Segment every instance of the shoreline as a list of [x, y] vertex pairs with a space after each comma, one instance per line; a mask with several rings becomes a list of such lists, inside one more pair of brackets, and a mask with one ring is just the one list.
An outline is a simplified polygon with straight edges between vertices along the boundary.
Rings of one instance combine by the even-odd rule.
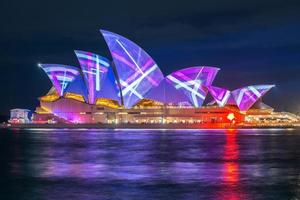
[[268, 126], [250, 126], [241, 125], [231, 126], [227, 124], [170, 124], [0, 124], [0, 128], [5, 129], [29, 129], [33, 128], [44, 129], [171, 129], [169, 130], [176, 129], [208, 129], [206, 130], [213, 129], [269, 129], [273, 128], [290, 129], [295, 129], [300, 128], [300, 126], [296, 124], [295, 125], [273, 126], [268, 125]]

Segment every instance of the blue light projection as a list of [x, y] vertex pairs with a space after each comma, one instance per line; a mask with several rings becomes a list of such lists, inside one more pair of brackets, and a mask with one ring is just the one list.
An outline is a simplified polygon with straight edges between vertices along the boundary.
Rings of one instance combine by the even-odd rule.
[[145, 98], [153, 100], [166, 104], [175, 104], [173, 105], [187, 104], [189, 103], [189, 99], [188, 98], [185, 94], [183, 90], [179, 90], [174, 87], [170, 82], [166, 80], [166, 78], [160, 82], [159, 86], [151, 88], [151, 89], [145, 96]]
[[275, 87], [275, 85], [251, 85], [253, 86], [249, 86], [234, 90], [232, 93], [233, 97], [234, 98], [237, 105], [241, 111], [247, 111], [254, 103], [268, 92], [271, 88]]
[[215, 77], [218, 72], [219, 68], [213, 67], [201, 66], [203, 67], [191, 67], [176, 71], [166, 77], [167, 81], [168, 81], [178, 90], [183, 90], [190, 102], [194, 107], [201, 107], [206, 97], [208, 91], [206, 87], [207, 86], [211, 85]]
[[120, 94], [116, 80], [114, 76], [113, 71], [108, 60], [105, 58], [96, 54], [90, 52], [80, 51], [76, 50], [75, 53], [79, 61], [82, 70], [83, 76], [87, 86], [88, 90], [88, 98], [90, 104], [94, 104], [97, 98], [109, 98], [120, 102]]
[[79, 69], [75, 67], [67, 65], [55, 64], [39, 64], [40, 67], [45, 71], [52, 83], [59, 95], [62, 96], [64, 95], [65, 91], [69, 85], [69, 84], [73, 82], [76, 77], [80, 74]]
[[136, 44], [129, 40], [117, 34], [104, 30], [100, 30], [108, 46], [114, 62], [118, 75], [125, 107], [129, 108], [136, 104], [139, 101], [144, 98], [145, 94], [153, 87], [158, 86], [160, 82], [165, 78], [155, 62], [145, 51]]

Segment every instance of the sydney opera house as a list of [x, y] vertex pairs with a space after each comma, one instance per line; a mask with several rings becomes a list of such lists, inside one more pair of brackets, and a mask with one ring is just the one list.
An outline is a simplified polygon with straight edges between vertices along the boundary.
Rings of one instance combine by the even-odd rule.
[[[230, 91], [219, 86], [215, 86], [213, 82], [220, 70], [216, 67], [206, 66], [195, 66], [181, 69], [166, 76], [162, 73], [156, 62], [139, 46], [123, 36], [104, 30], [100, 30], [106, 42], [111, 55], [112, 61], [102, 56], [89, 52], [76, 50], [75, 54], [78, 60], [79, 67], [59, 64], [38, 64], [48, 76], [52, 83], [52, 87], [47, 94], [39, 98], [40, 104], [36, 109], [32, 117], [32, 123], [40, 124], [53, 123], [67, 124], [187, 124], [206, 126], [224, 127], [236, 124], [241, 125], [286, 124], [297, 120], [297, 116], [288, 113], [276, 112], [270, 107], [262, 102], [262, 97], [272, 89], [275, 85], [252, 85]], [[207, 102], [207, 96], [214, 101]]]

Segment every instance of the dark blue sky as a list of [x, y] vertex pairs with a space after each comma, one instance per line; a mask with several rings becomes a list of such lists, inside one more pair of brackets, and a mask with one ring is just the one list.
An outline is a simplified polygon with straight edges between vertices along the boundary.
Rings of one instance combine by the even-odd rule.
[[52, 85], [44, 72], [35, 65], [39, 62], [46, 63], [56, 63], [78, 65], [73, 49], [90, 51], [110, 58], [109, 52], [99, 31], [100, 27], [120, 34], [134, 41], [146, 50], [156, 61], [166, 75], [175, 70], [190, 66], [201, 65], [219, 66], [221, 69], [213, 85], [234, 89], [251, 84], [274, 84], [278, 85], [265, 98], [265, 102], [279, 110], [286, 110], [300, 113], [300, 1], [253, 0], [249, 1], [219, 1], [215, 0], [205, 1], [158, 1], [154, 0], [150, 1], [54, 1], [9, 1], [3, 0], [0, 4], [1, 25], [0, 38], [0, 83], [1, 95], [0, 114], [8, 114], [9, 109], [16, 107], [34, 109], [38, 104], [37, 97], [44, 95]]

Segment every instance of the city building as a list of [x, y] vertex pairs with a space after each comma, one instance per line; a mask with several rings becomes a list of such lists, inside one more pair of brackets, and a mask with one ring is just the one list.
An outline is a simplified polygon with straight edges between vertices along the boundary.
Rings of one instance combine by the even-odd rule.
[[29, 123], [30, 121], [29, 117], [30, 111], [31, 110], [25, 109], [11, 109], [10, 112], [10, 117], [9, 122], [13, 124], [22, 124]]

